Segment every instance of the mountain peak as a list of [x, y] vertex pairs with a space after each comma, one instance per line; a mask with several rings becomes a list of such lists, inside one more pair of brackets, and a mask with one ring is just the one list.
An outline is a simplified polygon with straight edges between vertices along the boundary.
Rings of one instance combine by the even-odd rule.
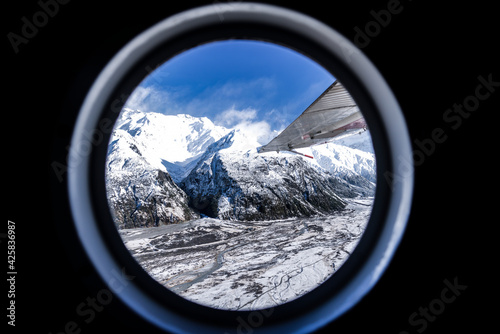
[[[312, 160], [287, 152], [258, 154], [256, 148], [261, 145], [257, 135], [248, 128], [229, 129], [216, 125], [206, 117], [194, 117], [186, 114], [172, 115], [149, 113], [128, 109], [123, 112], [116, 126], [108, 148], [107, 179], [119, 188], [112, 191], [115, 201], [127, 204], [131, 214], [142, 207], [156, 210], [160, 208], [155, 200], [169, 198], [175, 202], [171, 194], [179, 194], [183, 199], [174, 211], [181, 212], [181, 217], [192, 217], [188, 207], [196, 211], [224, 219], [265, 219], [322, 214], [341, 209], [345, 204], [341, 198], [357, 196], [372, 196], [375, 185], [375, 161], [373, 153], [359, 150], [370, 146], [368, 131], [355, 139], [343, 140], [356, 149], [334, 143], [309, 148], [316, 159]], [[165, 222], [176, 221], [174, 212], [166, 210], [174, 215]], [[210, 208], [202, 208], [200, 203], [210, 203]]]
[[[227, 129], [213, 124], [207, 117], [198, 118], [187, 114], [171, 115], [149, 112], [144, 112], [125, 108], [117, 121], [115, 128], [121, 130], [127, 133], [137, 141], [136, 145], [141, 151], [144, 158], [148, 163], [157, 168], [166, 172], [167, 170], [165, 166], [172, 163], [177, 164], [189, 163], [193, 158], [201, 155], [207, 148], [211, 144], [223, 137], [228, 131]], [[113, 135], [112, 142], [116, 139]]]

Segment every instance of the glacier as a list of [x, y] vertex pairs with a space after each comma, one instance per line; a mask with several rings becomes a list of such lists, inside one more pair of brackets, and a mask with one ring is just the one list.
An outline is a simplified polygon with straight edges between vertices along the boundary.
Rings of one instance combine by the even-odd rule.
[[119, 231], [125, 244], [133, 256], [154, 279], [167, 288], [189, 300], [208, 307], [229, 310], [254, 310], [277, 306], [295, 299], [311, 291], [322, 283], [341, 267], [356, 246], [366, 226], [371, 210], [372, 198], [349, 200], [345, 210], [326, 216], [303, 219], [293, 219], [261, 221], [231, 221], [208, 218], [195, 220], [179, 224], [162, 226], [157, 228], [123, 229]]

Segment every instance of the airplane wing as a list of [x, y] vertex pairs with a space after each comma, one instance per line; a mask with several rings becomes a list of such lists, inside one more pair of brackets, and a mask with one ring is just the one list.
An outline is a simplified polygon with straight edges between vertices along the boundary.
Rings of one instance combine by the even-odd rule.
[[328, 142], [333, 138], [348, 131], [352, 131], [358, 129], [366, 128], [366, 124], [362, 115], [354, 100], [345, 88], [340, 82], [336, 81], [328, 88], [292, 123], [276, 137], [267, 144], [258, 148], [258, 152], [262, 153], [274, 151], [289, 151], [297, 153], [293, 149], [308, 147], [314, 145]]

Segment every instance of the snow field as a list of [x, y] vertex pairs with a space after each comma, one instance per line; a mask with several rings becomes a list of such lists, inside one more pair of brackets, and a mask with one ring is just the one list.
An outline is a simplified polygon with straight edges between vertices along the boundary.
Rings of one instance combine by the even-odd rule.
[[[178, 225], [176, 230], [156, 228], [153, 233], [146, 229], [141, 232], [126, 230], [120, 231], [126, 245], [137, 260], [155, 280], [187, 299], [209, 307], [232, 310], [252, 310], [270, 307], [294, 300], [317, 287], [341, 267], [357, 244], [368, 221], [371, 210], [372, 199], [356, 199], [343, 211], [331, 216], [273, 221], [250, 222], [224, 221], [213, 219], [201, 219]], [[195, 245], [190, 242], [198, 240]]]

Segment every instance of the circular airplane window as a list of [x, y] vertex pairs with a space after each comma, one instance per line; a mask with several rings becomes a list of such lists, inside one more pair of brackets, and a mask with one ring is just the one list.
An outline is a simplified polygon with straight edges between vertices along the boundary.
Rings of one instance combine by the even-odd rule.
[[341, 83], [323, 68], [308, 58], [292, 50], [267, 42], [244, 40], [227, 40], [202, 45], [184, 52], [158, 67], [132, 92], [118, 118], [110, 140], [106, 164], [106, 181], [108, 200], [114, 221], [125, 244], [139, 264], [159, 283], [189, 300], [211, 307], [230, 310], [252, 310], [273, 307], [297, 298], [317, 287], [341, 267], [359, 241], [368, 222], [375, 194], [376, 172], [375, 156], [369, 131], [359, 108]]
[[[376, 283], [395, 250], [403, 232], [411, 202], [412, 172], [402, 161], [411, 161], [411, 150], [404, 120], [395, 98], [377, 70], [355, 46], [326, 25], [300, 13], [268, 5], [235, 3], [222, 9], [217, 5], [199, 7], [166, 19], [134, 39], [115, 56], [94, 83], [80, 111], [70, 149], [68, 176], [70, 203], [81, 244], [101, 276], [120, 299], [144, 319], [169, 332], [311, 331], [334, 319], [354, 305]], [[125, 270], [132, 279], [114, 289], [117, 271]]]

